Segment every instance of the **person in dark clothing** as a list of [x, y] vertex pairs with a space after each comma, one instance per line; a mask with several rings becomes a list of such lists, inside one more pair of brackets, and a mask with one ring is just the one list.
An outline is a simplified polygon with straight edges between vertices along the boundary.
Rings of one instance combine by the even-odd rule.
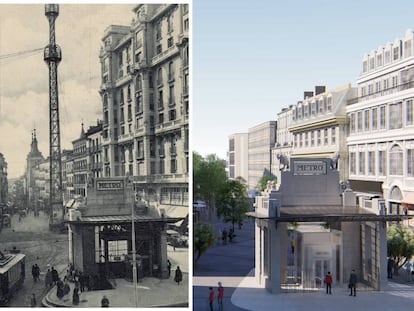
[[387, 265], [387, 276], [388, 278], [392, 278], [393, 277], [393, 273], [394, 265], [395, 264], [393, 259], [392, 258], [388, 258]]
[[179, 284], [182, 280], [182, 271], [181, 271], [179, 266], [177, 266], [177, 268], [175, 272], [175, 274], [174, 281], [178, 283], [176, 284], [179, 285]]
[[52, 267], [51, 270], [52, 274], [52, 278], [53, 284], [56, 284], [59, 278], [59, 276], [57, 270], [56, 271], [54, 267]]
[[32, 274], [34, 282], [36, 282], [36, 275], [35, 277], [36, 274], [35, 269], [36, 271], [35, 265], [32, 265]]
[[78, 305], [79, 303], [79, 290], [76, 286], [73, 291], [73, 302], [72, 300], [73, 305]]
[[357, 276], [354, 269], [353, 269], [350, 275], [349, 282], [349, 287], [351, 291], [349, 296], [356, 296], [356, 292]]
[[332, 284], [332, 276], [328, 270], [328, 273], [326, 274], [324, 282], [325, 282], [326, 286], [326, 294], [332, 294], [331, 290]]
[[214, 292], [213, 287], [209, 287], [209, 301], [210, 311], [213, 311], [214, 294]]
[[222, 233], [222, 239], [224, 244], [227, 244], [227, 231], [225, 228]]
[[36, 263], [34, 266], [34, 271], [35, 275], [34, 273], [35, 282], [41, 280], [39, 279], [40, 275], [40, 269], [38, 265]]
[[85, 275], [81, 272], [79, 272], [79, 277], [80, 291], [83, 292], [85, 291]]
[[168, 276], [170, 277], [171, 275], [171, 263], [169, 259], [167, 259]]

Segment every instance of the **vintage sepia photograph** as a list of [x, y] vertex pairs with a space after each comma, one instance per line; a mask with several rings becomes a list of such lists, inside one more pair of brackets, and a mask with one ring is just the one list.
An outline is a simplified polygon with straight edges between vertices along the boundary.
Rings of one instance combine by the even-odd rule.
[[0, 307], [64, 307], [85, 308], [110, 307], [188, 309], [190, 300], [189, 241], [189, 137], [190, 29], [191, 5], [186, 3], [66, 4], [0, 4]]

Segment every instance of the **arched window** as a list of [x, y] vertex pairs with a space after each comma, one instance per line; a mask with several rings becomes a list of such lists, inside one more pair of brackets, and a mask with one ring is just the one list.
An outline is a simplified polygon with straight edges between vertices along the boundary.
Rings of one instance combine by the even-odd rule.
[[390, 175], [402, 175], [403, 173], [403, 152], [400, 146], [398, 145], [394, 145], [390, 150], [390, 157], [389, 155], [390, 163]]

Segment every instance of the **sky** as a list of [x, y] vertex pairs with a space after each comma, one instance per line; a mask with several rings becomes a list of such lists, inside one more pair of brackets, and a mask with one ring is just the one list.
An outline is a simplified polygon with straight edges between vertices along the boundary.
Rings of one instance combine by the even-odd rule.
[[302, 99], [304, 91], [313, 91], [315, 85], [325, 85], [327, 90], [351, 83], [354, 87], [362, 68], [362, 59], [365, 54], [399, 38], [403, 37], [407, 29], [414, 29], [414, 1], [402, 0], [391, 1], [377, 0], [349, 0], [345, 1], [321, 0], [300, 0], [296, 1], [264, 0], [257, 1], [213, 0], [206, 1], [194, 0], [193, 17], [193, 104], [191, 129], [193, 150], [203, 155], [214, 154], [225, 160], [228, 147], [228, 135], [247, 132], [249, 128], [270, 120], [277, 120], [277, 113]]
[[[49, 153], [49, 130], [48, 67], [43, 58], [43, 50], [12, 57], [6, 56], [19, 52], [43, 48], [49, 43], [49, 24], [44, 12], [44, 4], [33, 4], [0, 4], [0, 151], [5, 157], [8, 164], [8, 178], [14, 178], [23, 175], [26, 163], [26, 157], [30, 149], [32, 130], [36, 128], [39, 149], [46, 158]], [[136, 5], [130, 3], [126, 4], [60, 4], [60, 11], [55, 24], [56, 30], [56, 43], [62, 48], [62, 60], [58, 67], [59, 106], [60, 114], [61, 149], [72, 149], [72, 141], [80, 137], [81, 123], [85, 123], [85, 130], [96, 123], [98, 119], [102, 119], [102, 107], [98, 91], [101, 81], [99, 55], [102, 37], [106, 28], [111, 24], [130, 25], [133, 17], [132, 8]]]

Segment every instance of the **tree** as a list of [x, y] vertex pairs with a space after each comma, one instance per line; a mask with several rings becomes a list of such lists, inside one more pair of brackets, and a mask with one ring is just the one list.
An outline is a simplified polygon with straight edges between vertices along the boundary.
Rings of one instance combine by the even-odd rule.
[[209, 218], [211, 219], [217, 200], [223, 186], [227, 179], [225, 168], [225, 161], [212, 154], [208, 155], [203, 158], [200, 154], [193, 152], [193, 194], [194, 199], [200, 199], [205, 201], [209, 211]]
[[212, 226], [209, 224], [196, 223], [194, 224], [193, 233], [193, 257], [196, 264], [202, 254], [206, 252], [209, 247], [213, 245], [214, 241], [214, 236]]
[[398, 224], [394, 224], [387, 228], [387, 250], [388, 256], [394, 258], [395, 263], [398, 271], [407, 261], [409, 261], [414, 254], [414, 235], [410, 228], [404, 225]]
[[259, 191], [263, 191], [265, 190], [267, 186], [267, 182], [270, 181], [276, 181], [276, 178], [273, 177], [268, 175], [263, 175], [258, 181], [257, 188]]
[[234, 224], [242, 221], [246, 217], [246, 213], [249, 207], [249, 201], [247, 196], [246, 185], [242, 182], [240, 178], [233, 180], [227, 180], [220, 194], [219, 199], [217, 212], [219, 217], [223, 217], [223, 222], [231, 222], [234, 231]]

